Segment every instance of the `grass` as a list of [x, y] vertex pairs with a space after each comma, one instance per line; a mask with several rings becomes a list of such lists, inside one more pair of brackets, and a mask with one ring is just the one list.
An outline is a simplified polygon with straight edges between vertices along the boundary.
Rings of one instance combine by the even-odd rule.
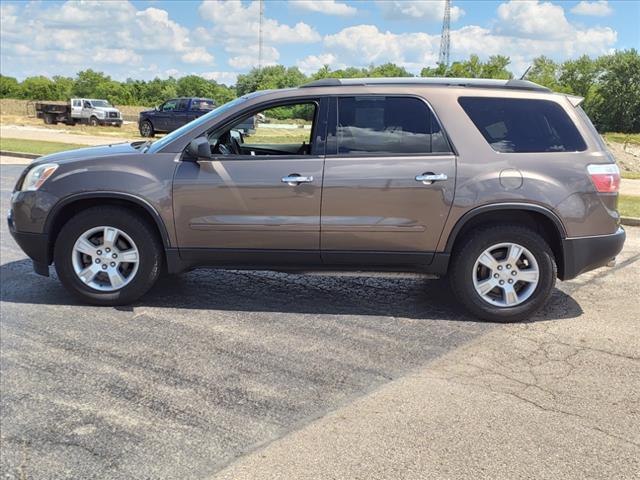
[[627, 217], [640, 218], [640, 196], [620, 195], [618, 203], [618, 210], [621, 216]]
[[640, 146], [640, 133], [635, 133], [629, 134], [623, 133], [609, 132], [602, 135], [607, 141], [619, 143], [624, 144], [626, 143]]
[[87, 145], [72, 144], [55, 142], [5, 138], [0, 138], [0, 150], [5, 151], [36, 154], [41, 155], [45, 155], [53, 153], [80, 148], [86, 148]]
[[621, 172], [621, 176], [623, 179], [640, 180], [640, 172], [622, 171]]
[[294, 129], [288, 129], [270, 128], [266, 126], [259, 125], [254, 134], [250, 135], [245, 138], [245, 143], [252, 144], [301, 144], [304, 142], [309, 143], [311, 131], [307, 129], [298, 128]]

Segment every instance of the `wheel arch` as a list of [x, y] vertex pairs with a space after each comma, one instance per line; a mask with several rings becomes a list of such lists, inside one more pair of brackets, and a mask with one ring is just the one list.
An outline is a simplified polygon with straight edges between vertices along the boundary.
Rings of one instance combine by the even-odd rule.
[[498, 204], [491, 204], [477, 207], [463, 215], [456, 223], [450, 233], [445, 246], [445, 253], [452, 254], [468, 232], [480, 226], [502, 224], [526, 226], [539, 233], [549, 245], [555, 257], [558, 269], [558, 275], [559, 279], [564, 279], [564, 250], [563, 241], [567, 236], [563, 223], [555, 213], [549, 209], [540, 205], [521, 203], [502, 203]]
[[172, 246], [165, 224], [156, 209], [145, 200], [134, 195], [118, 192], [102, 191], [104, 192], [90, 192], [69, 196], [57, 203], [52, 209], [44, 225], [44, 231], [49, 237], [49, 258], [52, 258], [52, 251], [60, 231], [66, 222], [79, 212], [95, 206], [113, 205], [131, 209], [147, 220], [156, 231], [162, 242], [165, 251]]

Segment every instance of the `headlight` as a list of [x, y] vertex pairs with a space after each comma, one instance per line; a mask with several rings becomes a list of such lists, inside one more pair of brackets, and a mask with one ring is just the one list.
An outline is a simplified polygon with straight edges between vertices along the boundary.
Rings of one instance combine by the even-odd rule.
[[21, 191], [33, 191], [38, 190], [51, 175], [55, 172], [58, 167], [58, 165], [54, 163], [47, 163], [32, 168], [27, 174], [22, 184]]

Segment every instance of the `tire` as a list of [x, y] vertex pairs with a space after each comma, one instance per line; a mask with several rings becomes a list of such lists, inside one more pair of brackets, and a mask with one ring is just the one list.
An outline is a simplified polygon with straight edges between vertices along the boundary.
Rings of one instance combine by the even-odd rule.
[[[134, 302], [151, 288], [159, 277], [163, 264], [162, 245], [153, 227], [137, 215], [124, 208], [106, 206], [87, 209], [72, 217], [62, 228], [56, 240], [54, 250], [54, 263], [59, 278], [65, 287], [84, 302], [96, 305], [122, 305]], [[78, 252], [76, 245], [84, 235], [95, 230], [91, 246], [97, 249], [91, 256]], [[104, 236], [98, 241], [104, 226], [119, 232], [110, 248], [105, 248]], [[114, 264], [124, 282], [122, 287], [114, 287], [110, 278], [112, 270], [101, 271], [98, 265], [103, 268], [108, 268]], [[89, 266], [98, 270], [91, 281], [83, 281], [76, 272], [89, 270]], [[126, 253], [137, 249], [136, 262], [128, 263], [124, 260]], [[112, 256], [120, 254], [120, 259], [112, 262]]]
[[99, 123], [97, 117], [93, 116], [91, 116], [88, 123], [89, 123], [90, 126], [98, 126]]
[[144, 121], [140, 123], [139, 129], [141, 136], [146, 137], [154, 137], [155, 133], [154, 127], [153, 126], [151, 122], [147, 120], [144, 120]]
[[[557, 269], [554, 256], [549, 246], [539, 234], [527, 227], [499, 225], [484, 228], [471, 232], [453, 252], [449, 278], [451, 288], [458, 301], [473, 315], [481, 320], [505, 323], [521, 321], [530, 317], [546, 303], [556, 282]], [[518, 249], [510, 246], [524, 247], [517, 266], [502, 256], [513, 252], [517, 256]], [[493, 264], [494, 268], [486, 267], [484, 263]], [[535, 277], [537, 269], [537, 281], [528, 281]], [[491, 257], [484, 256], [488, 251]]]
[[55, 118], [53, 114], [45, 114], [44, 117], [44, 123], [50, 125], [57, 123], [56, 121], [55, 123]]

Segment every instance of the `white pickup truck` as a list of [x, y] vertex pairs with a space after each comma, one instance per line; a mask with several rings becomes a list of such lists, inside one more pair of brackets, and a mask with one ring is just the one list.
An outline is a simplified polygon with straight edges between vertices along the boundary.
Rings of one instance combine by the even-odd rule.
[[114, 107], [106, 100], [98, 99], [72, 98], [67, 103], [57, 102], [35, 102], [35, 106], [36, 116], [43, 119], [46, 124], [50, 124], [65, 123], [69, 125], [73, 125], [77, 123], [86, 123], [93, 126], [100, 125], [113, 125], [117, 127], [121, 127], [123, 119], [119, 110]]

